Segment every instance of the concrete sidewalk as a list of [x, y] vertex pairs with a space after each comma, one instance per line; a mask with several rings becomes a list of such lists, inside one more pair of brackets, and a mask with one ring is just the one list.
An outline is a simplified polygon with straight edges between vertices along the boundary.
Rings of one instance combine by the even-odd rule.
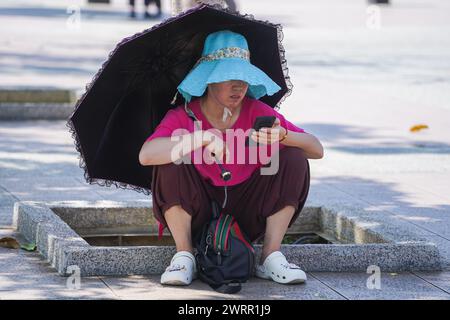
[[[318, 137], [325, 146], [325, 159], [311, 161], [312, 183], [307, 205], [324, 205], [337, 199], [346, 205], [361, 208], [361, 214], [383, 214], [417, 234], [437, 244], [442, 256], [444, 272], [383, 274], [381, 280], [381, 290], [369, 290], [366, 285], [369, 275], [364, 273], [310, 273], [308, 284], [299, 286], [283, 286], [270, 282], [254, 279], [244, 289], [238, 297], [256, 299], [450, 299], [450, 289], [450, 71], [450, 18], [449, 4], [444, 0], [396, 1], [392, 7], [381, 9], [381, 29], [366, 28], [367, 7], [363, 0], [342, 0], [339, 5], [330, 0], [296, 2], [292, 0], [283, 1], [283, 6], [271, 7], [271, 0], [246, 0], [242, 5], [243, 12], [251, 12], [258, 18], [283, 23], [288, 64], [295, 92], [284, 102], [280, 111], [290, 120]], [[125, 2], [117, 1], [107, 14], [82, 15], [82, 27], [76, 31], [66, 28], [65, 6], [48, 0], [38, 6], [36, 1], [24, 0], [21, 8], [12, 1], [4, 1], [0, 7], [0, 86], [6, 88], [38, 87], [67, 88], [81, 92], [107, 55], [121, 38], [147, 28], [152, 21], [127, 21]], [[78, 164], [78, 157], [64, 121], [0, 121], [0, 236], [13, 235], [12, 210], [14, 202], [22, 200], [50, 201], [69, 200], [151, 200], [135, 192], [87, 185]], [[188, 289], [161, 287], [157, 276], [105, 277], [83, 278], [80, 291], [66, 289], [66, 278], [61, 278], [35, 253], [0, 248], [0, 299], [17, 298], [71, 299], [75, 298], [102, 299], [200, 299], [225, 297], [214, 293], [198, 280]], [[427, 124], [430, 128], [417, 133], [410, 132], [409, 127], [421, 123]]]
[[[80, 291], [66, 288], [67, 278], [60, 277], [37, 253], [0, 248], [0, 299], [208, 299], [212, 298], [287, 299], [450, 299], [450, 271], [419, 273], [383, 273], [381, 279], [381, 290], [369, 290], [366, 285], [369, 275], [364, 273], [308, 273], [309, 279], [306, 285], [294, 286], [283, 286], [272, 282], [254, 279], [247, 284], [239, 295], [227, 296], [214, 293], [204, 284], [197, 280], [188, 288], [161, 287], [158, 276], [103, 277], [82, 278]], [[30, 121], [26, 122], [0, 122], [0, 197], [1, 201], [0, 214], [2, 227], [0, 236], [18, 236], [10, 225], [12, 221], [13, 203], [20, 200], [53, 201], [71, 200], [90, 201], [122, 201], [133, 200], [150, 202], [149, 198], [135, 192], [105, 188], [85, 183], [71, 139], [65, 128], [65, 121]], [[353, 174], [351, 178], [344, 176], [322, 174], [317, 161], [310, 160], [312, 172], [312, 184], [309, 197], [306, 205], [324, 204], [337, 198], [348, 206], [364, 207], [366, 213], [380, 207], [396, 217], [399, 223], [409, 225], [409, 229], [436, 242], [445, 257], [449, 254], [447, 240], [435, 231], [428, 230], [441, 228], [444, 235], [447, 227], [442, 224], [442, 217], [447, 211], [435, 211], [432, 224], [425, 215], [433, 206], [421, 205], [416, 208], [401, 201], [402, 197], [411, 193], [411, 189], [403, 192], [393, 190], [395, 185], [406, 186], [401, 180], [395, 184], [385, 183], [375, 175], [372, 179], [358, 178], [359, 173]], [[436, 197], [430, 193], [415, 190], [419, 196], [411, 197], [411, 201], [436, 201]], [[330, 149], [327, 153], [328, 158], [339, 158], [342, 165], [350, 166], [341, 152]], [[388, 209], [387, 201], [397, 198]]]

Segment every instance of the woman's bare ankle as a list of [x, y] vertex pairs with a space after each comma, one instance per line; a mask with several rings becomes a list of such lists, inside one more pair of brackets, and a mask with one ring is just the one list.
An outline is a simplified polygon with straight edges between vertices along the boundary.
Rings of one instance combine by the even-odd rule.
[[184, 251], [191, 252], [189, 253], [193, 254], [193, 247], [191, 246], [177, 246], [176, 249], [177, 252]]
[[274, 248], [270, 249], [263, 249], [263, 251], [261, 255], [259, 264], [262, 265], [265, 261], [267, 257], [271, 254], [276, 251], [279, 251], [279, 248]]

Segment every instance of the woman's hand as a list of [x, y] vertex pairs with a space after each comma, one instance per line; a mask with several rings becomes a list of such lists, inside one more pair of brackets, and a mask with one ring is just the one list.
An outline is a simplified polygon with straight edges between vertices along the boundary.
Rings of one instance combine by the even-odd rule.
[[215, 162], [217, 158], [222, 164], [223, 162], [224, 155], [227, 163], [230, 159], [230, 152], [225, 142], [219, 134], [214, 133], [208, 130], [209, 131], [203, 131], [203, 141], [206, 142], [205, 148], [208, 150], [208, 154]]
[[271, 144], [280, 140], [287, 134], [287, 130], [283, 127], [280, 125], [280, 121], [277, 117], [275, 121], [271, 128], [262, 128], [258, 131], [254, 131], [251, 136], [252, 140], [264, 144]]

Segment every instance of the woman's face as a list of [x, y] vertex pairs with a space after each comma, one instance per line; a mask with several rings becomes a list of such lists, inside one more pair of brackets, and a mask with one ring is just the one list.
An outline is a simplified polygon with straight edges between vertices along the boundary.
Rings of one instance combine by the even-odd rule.
[[208, 96], [214, 99], [216, 103], [224, 105], [232, 110], [240, 106], [241, 103], [247, 92], [248, 86], [246, 82], [239, 80], [230, 80], [224, 82], [216, 83], [212, 83], [208, 85]]

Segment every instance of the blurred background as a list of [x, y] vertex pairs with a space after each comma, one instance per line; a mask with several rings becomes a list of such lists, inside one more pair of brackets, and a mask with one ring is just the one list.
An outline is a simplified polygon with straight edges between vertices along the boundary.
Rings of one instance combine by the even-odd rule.
[[[383, 278], [383, 297], [408, 298], [430, 298], [434, 291], [450, 292], [450, 67], [450, 0], [392, 0], [388, 1], [346, 0], [228, 0], [242, 13], [252, 14], [255, 18], [282, 24], [289, 75], [294, 86], [292, 94], [283, 102], [279, 111], [289, 120], [316, 136], [324, 144], [325, 154], [323, 159], [309, 161], [311, 170], [311, 186], [306, 205], [337, 203], [344, 208], [350, 208], [355, 219], [372, 215], [385, 222], [386, 231], [400, 224], [410, 232], [437, 245], [446, 273], [418, 277], [411, 273], [395, 278], [396, 274]], [[79, 156], [66, 124], [78, 98], [120, 40], [151, 27], [192, 4], [191, 0], [174, 1], [170, 0], [150, 1], [146, 8], [144, 0], [135, 0], [134, 11], [127, 0], [41, 0], [0, 0], [0, 235], [12, 233], [14, 203], [23, 200], [46, 201], [151, 201], [150, 197], [133, 191], [87, 184], [79, 163]], [[13, 281], [6, 279], [8, 290], [17, 290], [20, 281], [25, 282], [32, 278], [23, 271], [39, 278], [39, 284], [44, 279], [53, 279], [52, 271], [45, 271], [34, 262], [12, 259], [8, 252], [2, 268], [16, 275]], [[367, 273], [356, 279], [347, 275], [336, 275], [335, 290], [353, 298], [379, 298], [378, 291], [365, 289]], [[53, 295], [55, 289], [53, 285], [36, 292], [38, 297]], [[140, 292], [148, 292], [148, 282], [142, 280], [145, 286]], [[390, 285], [385, 286], [385, 279], [393, 279]], [[30, 297], [23, 292], [14, 297]]]
[[[284, 28], [284, 44], [294, 92], [281, 109], [300, 122], [330, 122], [348, 121], [349, 111], [368, 125], [387, 125], [385, 115], [389, 113], [408, 114], [407, 118], [394, 119], [405, 129], [416, 123], [434, 124], [432, 130], [437, 136], [449, 132], [448, 123], [442, 115], [432, 121], [429, 114], [442, 112], [448, 115], [450, 96], [450, 2], [445, 0], [391, 0], [389, 4], [375, 5], [376, 1], [356, 0], [285, 0], [276, 2], [268, 0], [234, 0], [239, 11], [253, 14], [256, 18], [282, 24]], [[135, 18], [130, 17], [130, 0], [1, 0], [0, 5], [0, 89], [46, 88], [74, 90], [79, 97], [86, 85], [107, 58], [109, 53], [121, 39], [150, 27], [171, 16], [176, 8], [173, 3], [180, 3], [180, 8], [187, 8], [192, 0], [160, 0], [161, 16], [157, 15], [158, 11], [155, 0], [150, 3], [145, 17], [144, 0], [135, 0]], [[364, 134], [356, 131], [352, 136]], [[312, 131], [323, 129], [313, 127]]]
[[[448, 147], [450, 132], [450, 0], [378, 0], [349, 0], [285, 0], [276, 2], [268, 0], [235, 0], [227, 2], [243, 13], [251, 13], [258, 19], [282, 24], [284, 29], [284, 45], [294, 91], [280, 109], [287, 116], [335, 147], [348, 148], [356, 144], [378, 143], [379, 148], [426, 147], [440, 153]], [[87, 84], [120, 40], [150, 27], [195, 3], [191, 0], [135, 0], [133, 9], [127, 0], [1, 0], [0, 6], [0, 105], [21, 102], [72, 102], [83, 93]], [[50, 90], [68, 89], [67, 100], [40, 100], [20, 91], [29, 89]], [[8, 90], [17, 91], [16, 97]], [[9, 119], [4, 110], [3, 119]], [[20, 113], [13, 116], [20, 119]]]
[[[431, 172], [439, 176], [450, 171], [450, 0], [392, 0], [385, 4], [364, 0], [236, 0], [228, 2], [241, 12], [253, 14], [256, 18], [282, 24], [284, 32], [283, 42], [294, 90], [282, 105], [280, 111], [292, 121], [318, 137], [328, 149], [328, 157], [313, 163], [316, 174], [346, 173]], [[54, 103], [66, 106], [65, 111], [54, 117], [66, 120], [76, 100], [84, 91], [86, 86], [120, 40], [159, 23], [173, 14], [192, 5], [192, 0], [164, 0], [150, 1], [146, 8], [144, 0], [136, 0], [133, 11], [128, 0], [1, 0], [0, 5], [0, 119], [21, 119], [20, 103]], [[30, 88], [49, 93], [45, 98], [27, 95]], [[61, 99], [52, 97], [52, 90], [67, 90]], [[24, 112], [22, 120], [31, 116]], [[13, 106], [17, 112], [11, 115]]]

